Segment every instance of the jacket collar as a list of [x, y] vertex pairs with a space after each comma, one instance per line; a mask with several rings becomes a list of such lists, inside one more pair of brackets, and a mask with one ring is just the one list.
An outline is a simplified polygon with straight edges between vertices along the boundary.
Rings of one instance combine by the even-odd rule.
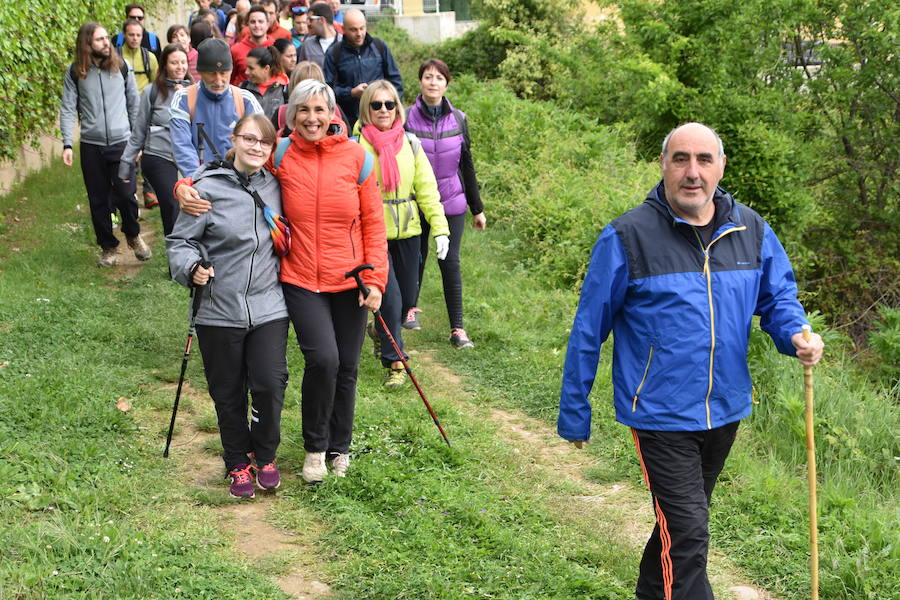
[[[715, 205], [715, 229], [717, 230], [726, 223], [731, 222], [737, 224], [741, 223], [740, 213], [736, 202], [728, 191], [718, 186], [713, 196], [713, 201]], [[666, 214], [673, 225], [681, 224], [690, 225], [687, 221], [676, 215], [672, 210], [667, 200], [665, 190], [664, 183], [661, 179], [648, 195], [645, 201], [653, 205], [655, 209]]]
[[[417, 107], [426, 118], [429, 118], [429, 107], [425, 102], [423, 97], [420, 93], [417, 97], [415, 102]], [[440, 105], [441, 109], [440, 118], [444, 117], [452, 111], [453, 107], [449, 100], [445, 97], [443, 97]]]

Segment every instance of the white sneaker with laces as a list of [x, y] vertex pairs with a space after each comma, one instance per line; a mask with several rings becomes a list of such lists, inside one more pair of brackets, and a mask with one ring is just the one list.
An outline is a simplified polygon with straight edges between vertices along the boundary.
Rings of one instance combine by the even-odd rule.
[[327, 469], [325, 463], [325, 452], [307, 452], [301, 474], [303, 480], [309, 483], [317, 483], [322, 481], [327, 474]]
[[337, 477], [345, 477], [345, 476], [350, 464], [350, 454], [337, 454], [331, 462], [332, 473]]

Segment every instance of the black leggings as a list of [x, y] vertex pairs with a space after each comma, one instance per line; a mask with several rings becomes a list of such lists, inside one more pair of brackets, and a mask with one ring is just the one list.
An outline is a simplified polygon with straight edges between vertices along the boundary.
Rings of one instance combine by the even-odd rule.
[[[406, 239], [396, 240], [388, 240], [388, 248], [389, 268], [388, 279], [380, 310], [385, 321], [401, 352], [404, 348], [401, 323], [407, 311], [414, 306], [418, 295], [418, 285], [419, 247], [420, 243], [418, 237], [414, 236]], [[384, 368], [389, 368], [392, 363], [402, 360], [377, 320], [376, 327], [381, 343], [381, 361]], [[404, 351], [404, 358], [408, 358]]]
[[92, 221], [97, 243], [103, 249], [116, 248], [120, 243], [113, 233], [111, 214], [118, 210], [121, 216], [121, 230], [128, 237], [136, 237], [140, 232], [140, 226], [138, 222], [138, 207], [134, 196], [136, 188], [133, 175], [129, 183], [124, 183], [118, 176], [119, 162], [126, 143], [122, 142], [111, 146], [103, 146], [80, 142], [80, 162], [90, 207]]
[[[462, 283], [460, 261], [460, 247], [465, 227], [466, 213], [446, 216], [450, 230], [450, 245], [448, 254], [445, 260], [438, 262], [442, 278], [445, 302], [448, 314], [451, 330], [463, 327], [463, 314]], [[420, 291], [428, 252], [430, 227], [424, 216], [420, 212], [422, 228], [420, 251], [419, 286]], [[418, 291], [414, 305], [418, 304]]]
[[[230, 470], [241, 464], [249, 464], [249, 453], [254, 453], [258, 464], [262, 465], [274, 461], [280, 441], [280, 421], [288, 375], [286, 359], [287, 319], [280, 319], [249, 329], [197, 325], [197, 331], [209, 392], [215, 403], [226, 469]], [[248, 423], [248, 389], [252, 397], [251, 417]]]
[[307, 452], [326, 452], [330, 455], [347, 453], [352, 439], [357, 373], [366, 322], [366, 309], [358, 305], [358, 293], [356, 289], [333, 293], [317, 293], [283, 282], [285, 299], [305, 361], [301, 406], [304, 447]]
[[[173, 228], [178, 214], [179, 208], [173, 193], [174, 185], [179, 178], [176, 165], [171, 161], [157, 156], [144, 154], [141, 161], [141, 165], [144, 175], [157, 195], [164, 234], [169, 235]], [[148, 189], [145, 184], [145, 194]]]

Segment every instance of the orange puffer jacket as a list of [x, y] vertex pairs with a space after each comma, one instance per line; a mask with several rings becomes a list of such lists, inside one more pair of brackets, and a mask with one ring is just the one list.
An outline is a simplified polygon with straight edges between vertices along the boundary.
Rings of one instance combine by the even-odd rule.
[[328, 136], [314, 143], [306, 140], [296, 131], [291, 134], [291, 142], [275, 173], [281, 185], [283, 210], [292, 227], [292, 245], [289, 255], [282, 260], [280, 280], [315, 292], [338, 292], [356, 288], [355, 280], [345, 278], [345, 273], [364, 263], [372, 264], [376, 268], [361, 273], [364, 283], [384, 291], [388, 275], [387, 245], [381, 194], [373, 171], [361, 185], [357, 183], [365, 158], [365, 149], [349, 140], [341, 123], [333, 121]]

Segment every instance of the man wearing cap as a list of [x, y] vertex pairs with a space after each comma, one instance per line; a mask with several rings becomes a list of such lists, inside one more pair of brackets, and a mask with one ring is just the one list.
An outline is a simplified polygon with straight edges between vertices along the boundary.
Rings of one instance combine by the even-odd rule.
[[221, 157], [231, 146], [231, 136], [234, 125], [244, 114], [261, 113], [262, 109], [252, 93], [229, 84], [232, 73], [232, 56], [227, 42], [218, 38], [210, 38], [199, 44], [197, 67], [201, 81], [176, 92], [172, 99], [170, 129], [175, 161], [182, 176], [191, 176], [203, 162], [215, 159], [206, 139], [199, 138], [198, 123], [202, 124], [205, 132]]

